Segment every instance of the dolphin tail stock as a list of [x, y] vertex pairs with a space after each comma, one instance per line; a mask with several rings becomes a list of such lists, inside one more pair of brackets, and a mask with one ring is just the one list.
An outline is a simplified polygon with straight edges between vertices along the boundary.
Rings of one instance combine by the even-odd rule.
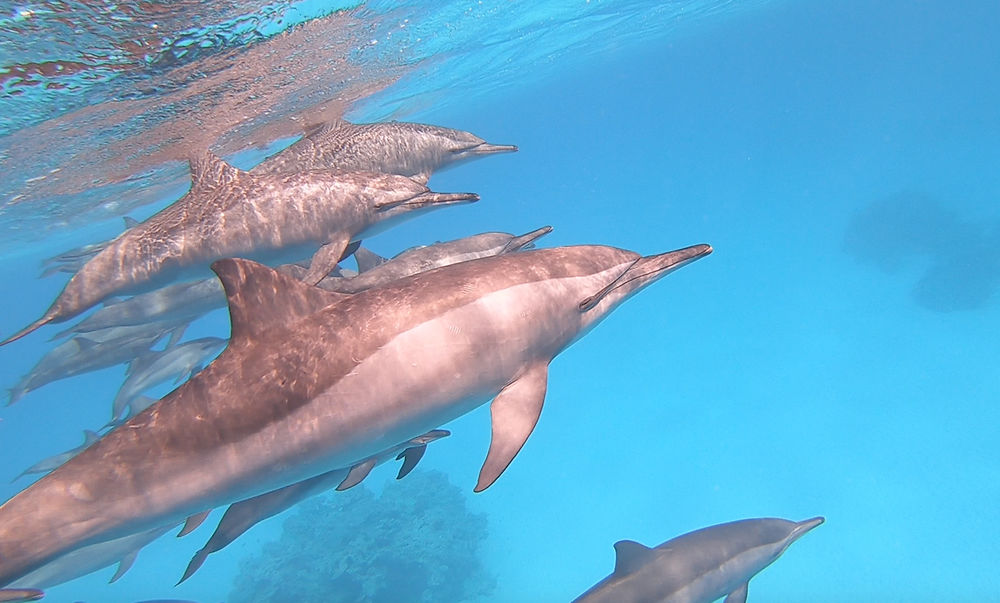
[[0, 342], [0, 347], [17, 340], [31, 333], [41, 327], [57, 319], [58, 314], [51, 310], [44, 314], [42, 317]]

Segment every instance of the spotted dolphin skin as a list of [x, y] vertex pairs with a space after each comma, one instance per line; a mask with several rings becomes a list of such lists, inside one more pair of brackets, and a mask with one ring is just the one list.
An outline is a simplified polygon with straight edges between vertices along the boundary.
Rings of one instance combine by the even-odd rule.
[[389, 122], [356, 124], [341, 120], [311, 128], [300, 140], [256, 166], [251, 172], [261, 174], [280, 174], [306, 169], [336, 169], [379, 172], [408, 176], [425, 184], [433, 172], [452, 165], [488, 155], [518, 151], [516, 146], [491, 144], [470, 133], [432, 125], [402, 122]]
[[665, 603], [710, 603], [725, 596], [725, 603], [745, 603], [750, 579], [777, 559], [789, 545], [825, 520], [821, 516], [799, 522], [770, 518], [742, 520], [708, 527], [677, 537], [652, 549], [633, 541], [624, 540], [615, 544], [616, 562], [614, 572], [574, 601], [574, 603], [642, 603], [654, 601]]
[[0, 343], [7, 344], [48, 323], [70, 319], [106, 298], [123, 293], [137, 293], [173, 282], [181, 277], [205, 271], [213, 260], [226, 257], [272, 258], [318, 248], [306, 278], [313, 285], [332, 270], [352, 241], [385, 228], [403, 218], [443, 206], [478, 200], [478, 196], [471, 193], [440, 194], [404, 176], [359, 172], [309, 171], [277, 176], [253, 175], [228, 165], [220, 159], [208, 154], [191, 164], [192, 184], [190, 191], [181, 199], [113, 240], [74, 275], [49, 310], [39, 320]]
[[256, 524], [285, 510], [305, 499], [334, 487], [339, 491], [358, 484], [377, 465], [394, 458], [404, 461], [396, 478], [401, 479], [411, 471], [422, 457], [428, 443], [451, 434], [445, 430], [433, 430], [406, 443], [383, 452], [351, 468], [336, 469], [285, 487], [230, 505], [206, 545], [194, 555], [178, 583], [184, 582], [200, 568], [209, 554], [220, 551]]
[[226, 259], [212, 264], [227, 292], [232, 326], [230, 344], [210, 365], [170, 394], [0, 506], [0, 586], [67, 552], [92, 543], [182, 521], [186, 516], [267, 492], [340, 467], [350, 466], [448, 422], [491, 400], [492, 440], [475, 491], [485, 490], [505, 470], [533, 430], [546, 395], [548, 363], [633, 294], [672, 271], [711, 253], [709, 245], [699, 245], [647, 257], [608, 246], [579, 246], [532, 250], [463, 262], [422, 273], [356, 294], [335, 294], [308, 285], [250, 260]]

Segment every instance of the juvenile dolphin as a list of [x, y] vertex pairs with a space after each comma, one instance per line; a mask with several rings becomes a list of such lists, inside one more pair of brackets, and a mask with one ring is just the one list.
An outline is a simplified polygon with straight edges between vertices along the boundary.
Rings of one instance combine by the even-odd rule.
[[437, 243], [407, 250], [353, 277], [347, 278], [325, 278], [316, 285], [326, 290], [345, 293], [354, 293], [391, 282], [400, 278], [450, 264], [517, 251], [533, 244], [535, 240], [551, 232], [552, 227], [546, 226], [520, 236], [497, 232], [483, 233], [451, 241]]
[[0, 586], [74, 548], [183, 520], [186, 516], [272, 490], [366, 459], [456, 418], [492, 399], [492, 439], [475, 491], [485, 490], [504, 471], [534, 428], [546, 392], [548, 363], [629, 297], [675, 269], [711, 253], [711, 246], [698, 245], [647, 257], [614, 247], [586, 246], [540, 249], [473, 260], [439, 268], [356, 294], [329, 293], [249, 260], [227, 259], [212, 264], [227, 290], [232, 327], [229, 346], [206, 368], [163, 399], [0, 506]]
[[573, 603], [642, 603], [654, 601], [665, 603], [710, 603], [725, 596], [725, 603], [745, 603], [750, 579], [777, 559], [791, 543], [824, 521], [822, 516], [800, 522], [771, 518], [742, 520], [708, 527], [677, 537], [652, 549], [633, 541], [623, 540], [615, 544], [617, 558], [614, 572], [578, 598]]
[[426, 183], [432, 172], [465, 161], [493, 154], [518, 151], [516, 146], [490, 144], [471, 133], [432, 125], [403, 122], [384, 122], [364, 124], [354, 124], [344, 120], [313, 127], [298, 141], [254, 167], [251, 171], [258, 174], [280, 174], [308, 169], [339, 169], [351, 171], [369, 171], [402, 175]]
[[130, 366], [128, 375], [114, 398], [112, 410], [112, 422], [121, 417], [125, 412], [143, 392], [161, 383], [171, 380], [188, 378], [199, 370], [226, 344], [226, 340], [214, 337], [204, 337], [179, 344], [160, 351], [150, 352], [134, 360]]
[[142, 325], [107, 328], [77, 336], [58, 345], [39, 360], [29, 373], [24, 376], [15, 387], [9, 390], [9, 404], [16, 402], [27, 393], [54, 381], [128, 362], [141, 355], [168, 333], [177, 333], [178, 327], [162, 323], [151, 323]]
[[[402, 479], [412, 470], [423, 455], [427, 444], [450, 434], [447, 430], [432, 430], [426, 434], [394, 448], [383, 452], [351, 468], [336, 469], [285, 487], [230, 505], [210, 539], [203, 548], [195, 553], [178, 584], [182, 583], [201, 567], [209, 554], [220, 551], [256, 524], [285, 510], [307, 498], [337, 486], [338, 491], [354, 486], [366, 477], [372, 468], [395, 457], [404, 460], [396, 479]], [[350, 483], [345, 482], [356, 473]]]
[[15, 481], [21, 477], [30, 474], [48, 472], [63, 464], [68, 460], [100, 439], [101, 436], [96, 432], [89, 430], [84, 430], [84, 440], [83, 444], [61, 453], [46, 458], [34, 464], [25, 470], [11, 481]]
[[7, 344], [48, 323], [71, 318], [109, 297], [124, 293], [137, 293], [170, 283], [190, 273], [206, 272], [209, 264], [219, 258], [237, 256], [267, 258], [319, 248], [311, 262], [306, 281], [313, 285], [333, 269], [351, 242], [427, 210], [479, 199], [472, 193], [436, 194], [421, 184], [402, 176], [361, 172], [310, 171], [274, 176], [249, 174], [208, 153], [205, 157], [191, 163], [192, 187], [182, 199], [114, 239], [75, 274], [54, 303], [40, 319], [0, 343]]

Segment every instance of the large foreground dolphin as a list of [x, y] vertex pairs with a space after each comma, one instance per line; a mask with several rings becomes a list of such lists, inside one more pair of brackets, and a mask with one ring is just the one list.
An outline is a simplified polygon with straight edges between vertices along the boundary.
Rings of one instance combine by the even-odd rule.
[[339, 467], [350, 466], [447, 423], [491, 399], [492, 439], [475, 491], [485, 490], [505, 470], [531, 433], [542, 409], [549, 362], [630, 296], [675, 269], [712, 252], [707, 244], [647, 257], [609, 246], [581, 246], [534, 250], [485, 258], [442, 267], [356, 294], [329, 293], [248, 260], [221, 260], [212, 265], [227, 290], [232, 325], [230, 345], [205, 369], [170, 394], [0, 506], [0, 586], [59, 556], [79, 547], [183, 520], [186, 516], [276, 489]]
[[167, 284], [189, 274], [203, 272], [215, 259], [237, 256], [272, 258], [315, 251], [306, 279], [313, 285], [332, 270], [352, 241], [384, 229], [403, 218], [443, 206], [477, 200], [475, 193], [436, 194], [421, 184], [402, 176], [361, 172], [309, 171], [277, 176], [255, 176], [231, 166], [214, 156], [209, 154], [191, 164], [192, 183], [190, 191], [178, 201], [114, 239], [75, 274], [43, 317], [1, 343], [13, 341], [48, 323], [69, 319], [107, 298], [124, 293], [136, 293]]
[[432, 125], [403, 122], [387, 122], [356, 124], [340, 120], [312, 128], [298, 141], [254, 167], [251, 171], [258, 174], [279, 174], [309, 169], [339, 169], [353, 171], [370, 171], [402, 175], [426, 183], [433, 171], [465, 161], [493, 154], [518, 151], [516, 146], [491, 144], [470, 133]]
[[578, 598], [573, 603], [710, 603], [725, 596], [725, 603], [745, 603], [750, 579], [777, 559], [793, 542], [825, 520], [821, 516], [800, 522], [771, 518], [742, 520], [713, 526], [688, 533], [668, 541], [655, 548], [649, 548], [634, 541], [624, 540], [614, 544], [617, 556], [614, 572]]

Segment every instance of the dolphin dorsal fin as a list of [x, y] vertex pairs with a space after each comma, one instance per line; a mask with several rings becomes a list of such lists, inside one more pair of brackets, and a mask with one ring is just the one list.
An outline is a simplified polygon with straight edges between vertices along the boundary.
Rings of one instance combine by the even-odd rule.
[[629, 540], [622, 540], [614, 544], [616, 555], [615, 574], [626, 574], [634, 572], [647, 562], [654, 553], [651, 549], [640, 543]]
[[189, 159], [189, 166], [191, 177], [191, 190], [217, 187], [221, 184], [231, 182], [237, 178], [241, 172], [239, 169], [227, 163], [222, 159], [210, 151], [206, 151], [200, 155]]
[[303, 138], [309, 138], [322, 137], [348, 124], [346, 121], [339, 119], [335, 119], [331, 121], [312, 124], [306, 127], [303, 131]]
[[231, 341], [249, 337], [277, 324], [288, 324], [344, 299], [350, 295], [331, 292], [311, 286], [256, 262], [239, 258], [218, 260], [210, 266], [222, 282], [228, 301], [231, 320]]

